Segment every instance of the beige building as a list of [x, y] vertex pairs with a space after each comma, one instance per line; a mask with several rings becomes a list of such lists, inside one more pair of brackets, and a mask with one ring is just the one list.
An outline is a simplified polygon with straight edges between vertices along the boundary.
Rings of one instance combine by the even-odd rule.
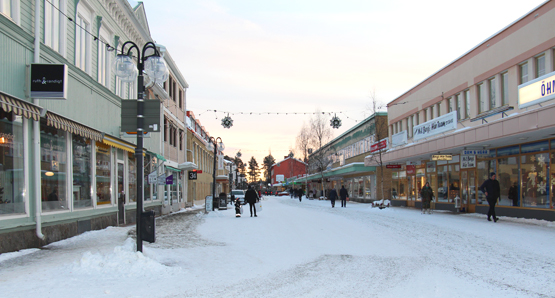
[[[555, 1], [549, 1], [536, 8], [481, 43], [388, 104], [388, 120], [391, 149], [384, 156], [387, 163], [401, 165], [401, 169], [393, 171], [391, 190], [395, 205], [420, 207], [419, 192], [425, 181], [429, 181], [435, 193], [436, 209], [483, 213], [487, 213], [488, 206], [482, 193], [478, 188], [491, 172], [496, 172], [501, 186], [501, 197], [497, 211], [498, 215], [537, 218], [555, 220], [553, 191], [555, 187], [555, 171], [551, 171], [555, 156], [555, 105], [550, 95], [555, 93], [555, 58]], [[369, 156], [365, 160], [367, 166], [372, 165]]]

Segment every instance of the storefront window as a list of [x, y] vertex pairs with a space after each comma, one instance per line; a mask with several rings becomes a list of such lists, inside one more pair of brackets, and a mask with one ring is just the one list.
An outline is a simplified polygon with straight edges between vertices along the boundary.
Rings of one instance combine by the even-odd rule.
[[437, 166], [437, 181], [438, 185], [437, 192], [437, 196], [438, 202], [447, 202], [448, 200], [448, 167], [445, 165], [440, 165], [442, 166]]
[[489, 180], [489, 174], [492, 172], [497, 172], [496, 169], [496, 160], [486, 160], [484, 161], [478, 161], [477, 164], [477, 184], [478, 188], [477, 191], [478, 195], [477, 202], [479, 204], [487, 204], [487, 199], [486, 201], [485, 195], [479, 188], [488, 178]]
[[96, 187], [97, 205], [111, 204], [111, 185], [110, 181], [111, 175], [111, 168], [110, 147], [107, 145], [96, 141]]
[[[550, 186], [551, 192], [551, 197], [552, 195], [551, 202], [551, 207], [552, 209], [555, 208], [555, 197], [553, 197], [553, 195], [555, 192], [555, 166], [553, 165], [550, 167], [551, 171], [550, 179], [549, 179], [551, 187]], [[553, 152], [551, 156], [551, 162], [555, 161], [555, 152]], [[552, 143], [552, 148], [554, 148], [555, 146], [554, 147], [555, 144]]]
[[91, 192], [92, 186], [92, 169], [91, 165], [92, 161], [92, 149], [91, 140], [77, 135], [72, 135], [73, 159], [73, 200], [74, 208], [92, 207], [92, 201]]
[[521, 145], [521, 152], [522, 154], [529, 153], [537, 152], [541, 151], [545, 151], [549, 150], [549, 145], [548, 141], [543, 141], [539, 142], [526, 144]]
[[[170, 186], [170, 188], [171, 200], [172, 204], [176, 204], [178, 200], [177, 185], [178, 187], [178, 173], [174, 172], [171, 172], [168, 174], [173, 175], [173, 182]], [[220, 190], [218, 190], [217, 189], [216, 194], [219, 194]], [[221, 188], [220, 183], [218, 183], [218, 187]]]
[[406, 171], [400, 171], [399, 174], [399, 188], [397, 192], [398, 198], [403, 200], [407, 200], [408, 194], [408, 183], [406, 173]]
[[416, 171], [416, 194], [417, 200], [421, 200], [421, 190], [425, 183], [425, 170], [422, 166], [422, 168], [417, 168]]
[[523, 207], [544, 208], [550, 208], [549, 195], [549, 184], [548, 186], [549, 176], [548, 168], [549, 162], [549, 156], [546, 152], [541, 154], [537, 154], [521, 156], [522, 205]]
[[372, 181], [371, 176], [368, 176], [364, 177], [364, 198], [366, 199], [370, 199], [373, 197], [372, 194], [372, 190], [373, 188], [371, 183]]
[[0, 188], [1, 192], [0, 197], [0, 215], [13, 214], [20, 214], [25, 213], [25, 191], [23, 166], [24, 162], [24, 149], [22, 123], [22, 118], [11, 113], [6, 113], [0, 108]]
[[155, 163], [156, 158], [152, 156], [147, 154], [144, 158], [144, 163], [145, 167], [143, 187], [144, 189], [144, 201], [150, 201], [152, 200], [152, 196], [151, 192], [152, 190], [152, 186], [149, 182], [149, 175], [153, 172], [155, 168], [156, 162]]
[[136, 180], [137, 176], [136, 162], [134, 154], [135, 153], [127, 152], [128, 162], [128, 194], [129, 192], [128, 198], [129, 202], [136, 202], [137, 198], [137, 184]]
[[519, 172], [518, 157], [507, 157], [498, 159], [498, 168], [497, 179], [500, 185], [500, 196], [499, 205], [510, 206], [519, 206], [519, 197], [518, 184]]
[[[434, 194], [434, 196], [433, 200], [437, 200], [438, 193], [437, 192], [437, 182], [436, 175], [433, 173], [428, 173], [427, 176], [427, 180], [423, 183], [429, 182]], [[435, 166], [435, 161], [434, 164]], [[435, 170], [435, 167], [434, 168]]]
[[448, 165], [449, 175], [449, 202], [455, 202], [455, 197], [460, 197], [459, 190], [460, 192], [460, 168], [459, 170], [460, 165], [458, 164], [454, 164], [456, 165]]
[[46, 125], [46, 120], [42, 120], [40, 124], [41, 132], [40, 131], [41, 153], [41, 179], [42, 211], [68, 210], [68, 197], [66, 188], [67, 158], [66, 142], [67, 142], [65, 131]]
[[392, 172], [392, 184], [390, 192], [391, 192], [391, 198], [394, 199], [398, 199], [399, 180], [399, 172]]
[[354, 181], [355, 182], [354, 185], [353, 197], [360, 198], [364, 198], [364, 182], [363, 178], [355, 178]]

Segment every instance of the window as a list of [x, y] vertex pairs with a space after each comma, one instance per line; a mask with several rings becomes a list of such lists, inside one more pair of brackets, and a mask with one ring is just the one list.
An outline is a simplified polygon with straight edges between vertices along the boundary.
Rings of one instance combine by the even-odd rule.
[[[2, 158], [2, 167], [0, 167], [0, 186], [3, 192], [0, 197], [0, 219], [2, 215], [25, 214], [25, 190], [24, 153], [23, 121], [21, 116], [16, 116], [12, 113], [6, 113], [0, 107], [0, 155]], [[42, 177], [46, 177], [43, 173]]]
[[528, 63], [524, 63], [519, 66], [520, 78], [520, 82], [518, 83], [522, 84], [528, 82]]
[[485, 93], [483, 84], [479, 84], [478, 86], [477, 84], [477, 94], [478, 110], [478, 114], [479, 114], [487, 110], [487, 106], [486, 108], [487, 103], [485, 99], [485, 95], [483, 93]]
[[76, 24], [75, 31], [76, 29], [75, 38], [76, 45], [75, 48], [75, 65], [84, 71], [90, 74], [91, 54], [91, 35], [87, 32], [91, 32], [92, 14], [88, 8], [86, 8], [84, 2], [80, 2], [77, 9]]
[[449, 113], [453, 111], [453, 109], [451, 108], [453, 108], [452, 104], [451, 100], [452, 102], [452, 98], [450, 96], [449, 99], [448, 97], [446, 101], [447, 103], [447, 112]]
[[429, 107], [430, 119], [430, 120], [434, 118], [434, 109], [433, 105]]
[[427, 122], [428, 116], [428, 109], [425, 109], [423, 115], [423, 123]]
[[56, 51], [65, 56], [65, 36], [66, 18], [62, 15], [66, 13], [65, 4], [66, 0], [50, 0], [44, 2], [44, 43], [51, 48]]
[[418, 112], [415, 114], [416, 124], [417, 125], [421, 124], [419, 122], [419, 117], [420, 119], [419, 114], [421, 113]]
[[183, 149], [183, 145], [184, 131], [180, 129], [179, 132], [179, 148], [181, 152]]
[[501, 74], [501, 90], [502, 94], [501, 95], [502, 105], [508, 105], [508, 96], [509, 92], [508, 83], [508, 72], [505, 72]]
[[0, 13], [11, 19], [18, 25], [20, 25], [20, 0], [0, 0]]
[[73, 204], [74, 208], [92, 207], [92, 201], [91, 193], [92, 187], [92, 145], [91, 140], [78, 135], [72, 135], [72, 153], [73, 157], [72, 161], [73, 175], [73, 191], [72, 189]]
[[167, 142], [168, 140], [168, 122], [166, 117], [164, 117], [164, 142]]
[[456, 94], [455, 97], [455, 101], [457, 116], [457, 120], [461, 120], [462, 118], [462, 113], [461, 115], [462, 109], [461, 94]]
[[549, 199], [549, 153], [540, 153], [538, 154], [525, 155], [520, 156], [521, 172], [521, 196], [522, 200], [521, 205], [523, 207], [540, 208], [550, 208]]
[[183, 108], [183, 90], [180, 89], [179, 92], [179, 107], [180, 109]]
[[110, 147], [102, 142], [96, 142], [96, 187], [97, 205], [104, 205], [111, 204], [111, 182], [111, 162]]
[[98, 40], [98, 82], [106, 87], [111, 87], [109, 86], [111, 75], [111, 63], [110, 58], [112, 57], [111, 53], [108, 49], [107, 45], [110, 44], [111, 37], [111, 33], [103, 26], [100, 30], [100, 37]]
[[469, 117], [470, 115], [470, 90], [465, 90], [464, 93], [465, 112], [465, 119]]
[[497, 79], [493, 78], [489, 80], [488, 79], [489, 98], [489, 108], [490, 110], [496, 107], [496, 80]]
[[437, 104], [437, 117], [441, 116], [441, 102]]
[[67, 170], [67, 150], [66, 146], [67, 138], [65, 131], [46, 125], [46, 119], [42, 118], [40, 124], [41, 176], [42, 210], [45, 212], [57, 210], [68, 210], [68, 195], [66, 186]]
[[545, 55], [541, 55], [535, 59], [536, 63], [536, 78], [545, 75]]
[[130, 203], [131, 202], [136, 202], [137, 198], [137, 188], [136, 179], [137, 175], [136, 160], [133, 152], [127, 152], [128, 162], [128, 191], [129, 195], [127, 197]]

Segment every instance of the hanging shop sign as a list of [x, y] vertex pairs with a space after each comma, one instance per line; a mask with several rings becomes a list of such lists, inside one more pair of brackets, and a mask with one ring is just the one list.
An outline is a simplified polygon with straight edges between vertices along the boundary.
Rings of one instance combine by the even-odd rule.
[[555, 98], [555, 71], [545, 75], [538, 78], [525, 83], [518, 86], [518, 105], [520, 109], [524, 108], [547, 101]]
[[416, 166], [412, 165], [407, 165], [406, 168], [406, 174], [408, 175], [412, 175], [416, 174]]
[[165, 183], [167, 185], [173, 185], [174, 183], [173, 174], [171, 175], [167, 177], [166, 176]]
[[378, 151], [378, 150], [387, 149], [388, 147], [388, 139], [383, 139], [378, 142], [371, 145], [371, 151], [372, 153]]
[[157, 171], [155, 171], [151, 173], [148, 176], [148, 183], [151, 184], [157, 184], [157, 177], [158, 179]]
[[223, 170], [224, 168], [224, 156], [220, 154], [218, 154], [218, 170]]
[[166, 179], [166, 175], [165, 173], [158, 176], [157, 180], [157, 184], [160, 185], [165, 185]]
[[442, 133], [452, 130], [456, 129], [457, 125], [457, 111], [452, 112], [444, 115], [433, 119], [422, 124], [413, 127], [413, 140], [415, 141], [433, 136]]
[[441, 155], [437, 154], [439, 155], [432, 155], [432, 160], [437, 161], [451, 161], [452, 159], [452, 155], [448, 154], [450, 155]]
[[188, 174], [188, 180], [197, 180], [197, 172], [195, 171], [189, 171]]
[[396, 164], [390, 164], [385, 166], [387, 167], [385, 168], [392, 169], [399, 169], [403, 166]]
[[476, 156], [474, 155], [463, 155], [462, 154], [460, 163], [461, 169], [472, 168], [476, 167]]
[[58, 99], [67, 100], [67, 90], [68, 76], [67, 65], [63, 64], [31, 64], [30, 85], [30, 94], [32, 98], [47, 99]]
[[391, 143], [392, 148], [406, 144], [407, 144], [407, 131], [405, 130], [396, 134], [392, 135], [392, 145]]

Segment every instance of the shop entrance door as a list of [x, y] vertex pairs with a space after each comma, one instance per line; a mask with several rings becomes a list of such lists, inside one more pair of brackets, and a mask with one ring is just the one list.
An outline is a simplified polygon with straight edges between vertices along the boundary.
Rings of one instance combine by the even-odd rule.
[[476, 182], [476, 172], [473, 168], [472, 170], [461, 170], [461, 209], [467, 212], [474, 213], [475, 212], [476, 198], [476, 189], [477, 191]]

